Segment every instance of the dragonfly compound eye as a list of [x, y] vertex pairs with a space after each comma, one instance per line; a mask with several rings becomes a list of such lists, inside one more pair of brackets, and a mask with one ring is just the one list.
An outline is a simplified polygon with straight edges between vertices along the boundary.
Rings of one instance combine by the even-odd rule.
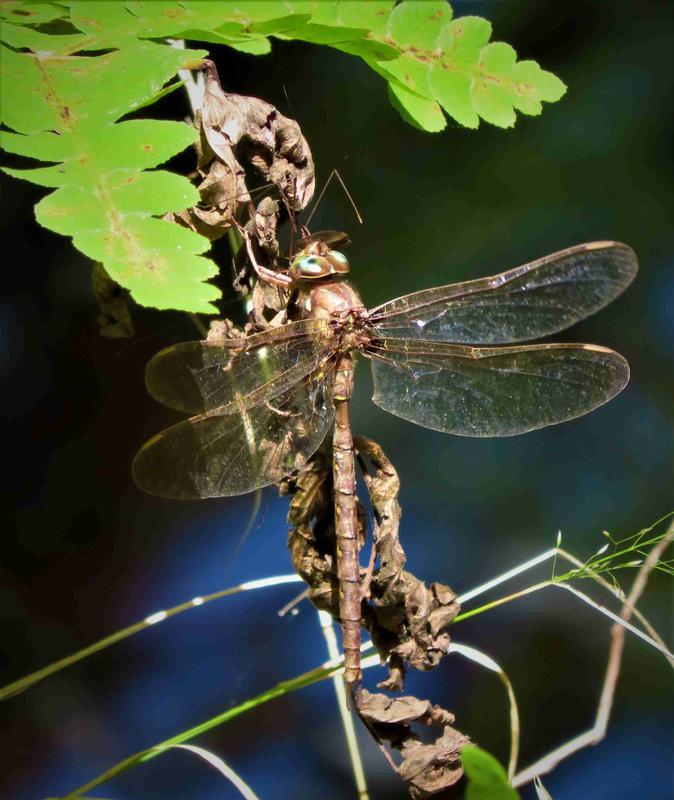
[[298, 257], [294, 262], [291, 268], [291, 274], [294, 274], [296, 278], [312, 279], [324, 277], [331, 273], [331, 266], [328, 260], [322, 256], [312, 255]]
[[349, 272], [349, 263], [347, 258], [341, 252], [332, 250], [325, 256], [333, 267], [335, 272], [339, 274], [344, 274]]

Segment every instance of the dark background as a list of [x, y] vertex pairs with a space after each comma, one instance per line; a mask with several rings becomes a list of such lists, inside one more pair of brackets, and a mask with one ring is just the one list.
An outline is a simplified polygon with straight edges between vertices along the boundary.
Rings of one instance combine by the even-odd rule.
[[[369, 402], [369, 371], [361, 363], [352, 417], [355, 430], [379, 440], [401, 474], [404, 540], [411, 570], [426, 579], [448, 582], [460, 593], [552, 546], [560, 528], [567, 548], [583, 559], [603, 545], [602, 529], [626, 537], [662, 517], [671, 504], [674, 227], [672, 223], [672, 6], [669, 2], [456, 2], [455, 14], [478, 13], [493, 21], [494, 35], [563, 78], [569, 93], [537, 118], [521, 117], [510, 132], [484, 124], [474, 132], [450, 124], [440, 135], [425, 134], [406, 125], [387, 102], [385, 84], [358, 60], [325, 48], [282, 42], [264, 59], [214, 50], [226, 89], [262, 97], [299, 121], [312, 148], [321, 181], [337, 166], [366, 220], [359, 228], [343, 194], [333, 182], [312, 226], [350, 230], [352, 274], [369, 306], [420, 288], [492, 274], [567, 246], [592, 239], [618, 239], [634, 246], [642, 266], [636, 284], [612, 305], [560, 338], [612, 346], [629, 359], [634, 375], [626, 391], [602, 410], [572, 423], [506, 440], [468, 440], [424, 430], [386, 414]], [[66, 240], [37, 226], [31, 209], [42, 191], [3, 177], [4, 295], [0, 307], [5, 521], [0, 593], [3, 685], [160, 609], [241, 581], [291, 571], [285, 544], [287, 503], [268, 488], [252, 531], [237, 554], [237, 544], [253, 508], [252, 496], [183, 505], [145, 497], [131, 483], [129, 462], [140, 443], [175, 418], [149, 398], [143, 387], [143, 364], [160, 347], [195, 335], [185, 316], [135, 308], [136, 338], [130, 343], [106, 340], [98, 335], [89, 264]], [[20, 800], [65, 793], [131, 753], [185, 729], [281, 681], [321, 663], [326, 655], [314, 612], [304, 603], [297, 616], [278, 619], [276, 611], [298, 591], [293, 585], [224, 600], [173, 619], [61, 673], [4, 704], [0, 751], [4, 777], [0, 796]], [[456, 626], [455, 640], [477, 646], [499, 661], [513, 680], [522, 718], [522, 766], [592, 724], [609, 641], [609, 622], [566, 593], [547, 590]], [[292, 797], [349, 798], [355, 796], [331, 685], [327, 682], [265, 705], [198, 740], [230, 763], [264, 800]], [[673, 797], [671, 670], [655, 651], [629, 635], [609, 733], [603, 744], [572, 757], [544, 780], [555, 800]], [[408, 690], [456, 711], [458, 727], [505, 762], [508, 743], [507, 706], [502, 686], [493, 674], [453, 656], [431, 674], [410, 676]], [[96, 793], [121, 800], [228, 798], [239, 796], [208, 766], [177, 750], [133, 771]], [[360, 731], [372, 799], [407, 796], [367, 736]], [[667, 577], [654, 575], [641, 607], [664, 635], [672, 630], [672, 593]], [[501, 589], [494, 597], [549, 575], [549, 565]], [[177, 94], [155, 112], [171, 116], [187, 113]]]

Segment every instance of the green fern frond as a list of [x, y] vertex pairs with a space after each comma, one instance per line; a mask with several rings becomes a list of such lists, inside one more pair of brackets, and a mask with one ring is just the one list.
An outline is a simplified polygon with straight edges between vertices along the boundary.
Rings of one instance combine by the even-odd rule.
[[165, 84], [186, 61], [202, 57], [201, 51], [180, 51], [170, 47], [136, 40], [135, 45], [97, 57], [20, 53], [3, 46], [1, 58], [3, 94], [2, 123], [17, 133], [1, 132], [0, 141], [4, 150], [44, 161], [58, 162], [52, 167], [6, 171], [10, 174], [57, 190], [36, 205], [36, 218], [47, 228], [72, 237], [76, 247], [93, 259], [102, 262], [111, 278], [129, 289], [138, 303], [163, 308], [174, 306], [176, 296], [182, 296], [182, 307], [189, 311], [212, 313], [218, 289], [203, 282], [217, 272], [214, 262], [200, 256], [210, 244], [197, 234], [155, 217], [184, 209], [198, 202], [198, 192], [186, 178], [164, 171], [148, 171], [191, 144], [197, 133], [183, 122], [147, 120], [116, 122], [120, 117], [153, 100]]
[[242, 0], [236, 4], [212, 0], [187, 3], [174, 0], [75, 0], [53, 3], [11, 0], [0, 3], [2, 50], [2, 146], [9, 152], [52, 164], [5, 172], [55, 191], [37, 204], [36, 217], [47, 228], [72, 237], [76, 248], [103, 264], [108, 274], [144, 305], [213, 314], [219, 291], [205, 281], [217, 273], [216, 265], [202, 255], [210, 247], [207, 239], [158, 217], [196, 204], [199, 194], [186, 178], [153, 169], [191, 144], [196, 134], [184, 123], [149, 120], [119, 121], [182, 85], [174, 79], [179, 69], [194, 67], [207, 52], [179, 50], [157, 41], [174, 38], [228, 45], [245, 53], [264, 54], [271, 48], [269, 36], [325, 44], [360, 57], [387, 80], [391, 102], [408, 122], [426, 131], [439, 131], [447, 125], [443, 110], [463, 126], [477, 127], [480, 118], [505, 128], [514, 124], [515, 113], [540, 114], [542, 101], [558, 100], [566, 88], [557, 78], [530, 61], [518, 62], [510, 45], [489, 42], [492, 26], [478, 16], [453, 19], [450, 5], [442, 0], [302, 0]]

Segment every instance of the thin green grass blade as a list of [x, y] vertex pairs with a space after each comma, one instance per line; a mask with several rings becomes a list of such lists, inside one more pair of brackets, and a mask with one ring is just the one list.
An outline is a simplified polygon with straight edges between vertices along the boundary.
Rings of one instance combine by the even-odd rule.
[[222, 598], [246, 591], [268, 588], [289, 583], [302, 582], [298, 575], [282, 575], [251, 581], [206, 595], [195, 597], [174, 607], [151, 614], [143, 620], [120, 630], [69, 656], [53, 663], [0, 689], [0, 700], [4, 700], [26, 690], [32, 686], [57, 672], [105, 649], [110, 646], [172, 617]]

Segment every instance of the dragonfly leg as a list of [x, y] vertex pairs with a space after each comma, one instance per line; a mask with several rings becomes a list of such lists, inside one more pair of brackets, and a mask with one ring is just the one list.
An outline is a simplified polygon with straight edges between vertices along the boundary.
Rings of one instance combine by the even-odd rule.
[[288, 289], [293, 281], [289, 275], [276, 272], [259, 264], [258, 263], [252, 247], [248, 231], [242, 226], [236, 223], [237, 229], [241, 235], [245, 244], [248, 257], [259, 279], [266, 282], [284, 289]]
[[370, 586], [373, 576], [377, 553], [375, 548], [373, 545], [372, 549], [367, 567], [361, 585], [361, 601], [370, 598]]
[[356, 699], [362, 678], [360, 658], [361, 632], [361, 598], [355, 460], [352, 434], [349, 421], [348, 406], [353, 386], [353, 360], [350, 352], [338, 356], [334, 387], [335, 423], [333, 442], [333, 467], [334, 481], [335, 527], [337, 546], [337, 562], [340, 590], [340, 618], [342, 626], [345, 667], [345, 681]]

